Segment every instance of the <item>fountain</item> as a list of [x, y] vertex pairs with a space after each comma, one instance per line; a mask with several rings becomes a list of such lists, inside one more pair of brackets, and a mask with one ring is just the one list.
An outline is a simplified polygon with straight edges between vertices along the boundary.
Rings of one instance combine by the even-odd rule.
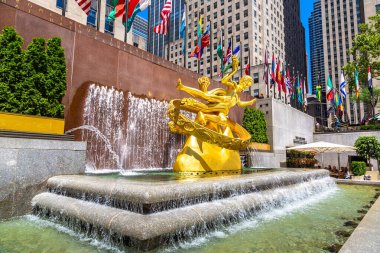
[[[233, 56], [233, 71], [223, 79], [223, 83], [228, 86], [227, 90], [219, 88], [207, 92], [209, 81], [206, 77], [199, 80], [199, 89], [186, 87], [179, 80], [177, 88], [197, 98], [205, 98], [207, 104], [188, 98], [168, 102], [145, 98], [97, 85], [91, 85], [85, 102], [84, 119], [83, 125], [70, 131], [82, 131], [81, 137], [88, 142], [88, 163], [95, 168], [124, 170], [143, 169], [148, 171], [154, 168], [163, 168], [173, 166], [177, 180], [161, 181], [134, 181], [126, 177], [110, 178], [86, 175], [57, 176], [49, 179], [47, 183], [48, 191], [35, 196], [32, 201], [34, 214], [44, 219], [48, 219], [91, 237], [106, 241], [119, 248], [132, 247], [142, 250], [149, 250], [189, 238], [202, 236], [222, 227], [240, 222], [258, 214], [286, 206], [298, 201], [302, 201], [335, 188], [335, 184], [326, 170], [276, 170], [250, 174], [242, 174], [239, 150], [248, 146], [250, 135], [239, 125], [227, 117], [229, 108], [235, 105], [246, 106], [255, 101], [241, 102], [238, 93], [253, 83], [252, 79], [244, 76], [238, 84], [229, 80], [237, 69], [238, 60]], [[179, 134], [188, 135], [186, 140]], [[168, 125], [173, 134], [167, 131]], [[166, 117], [167, 112], [171, 121]]]

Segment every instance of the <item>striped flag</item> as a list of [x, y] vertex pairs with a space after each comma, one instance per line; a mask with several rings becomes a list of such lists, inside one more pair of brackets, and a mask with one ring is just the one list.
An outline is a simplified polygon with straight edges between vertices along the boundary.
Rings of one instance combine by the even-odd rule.
[[75, 0], [76, 2], [80, 7], [86, 14], [87, 15], [89, 14], [91, 6], [92, 0]]
[[172, 9], [172, 4], [171, 0], [167, 0], [160, 14], [161, 20], [162, 20], [161, 23], [154, 27], [154, 31], [155, 33], [167, 35], [168, 27], [168, 23]]
[[373, 86], [372, 82], [371, 69], [369, 65], [368, 68], [368, 88], [370, 92], [371, 96], [373, 96]]
[[148, 7], [151, 5], [151, 0], [140, 0], [138, 4], [136, 6], [131, 16], [132, 17], [128, 17], [127, 28], [127, 32], [129, 32], [132, 26], [134, 20], [137, 14], [143, 11]]
[[286, 86], [289, 96], [290, 96], [292, 92], [291, 85], [291, 79], [290, 75], [289, 66], [286, 71], [286, 77], [285, 82]]
[[343, 96], [343, 98], [346, 98], [346, 90], [345, 92], [346, 82], [344, 76], [343, 71], [341, 71], [341, 80], [340, 87], [340, 91]]
[[328, 79], [326, 87], [326, 98], [328, 101], [332, 101], [334, 100], [333, 85], [330, 75], [328, 75]]

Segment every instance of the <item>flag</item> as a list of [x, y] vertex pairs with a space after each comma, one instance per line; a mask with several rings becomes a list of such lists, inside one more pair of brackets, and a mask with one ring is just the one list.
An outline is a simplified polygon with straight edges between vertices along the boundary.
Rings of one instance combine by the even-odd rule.
[[225, 56], [224, 54], [223, 64], [225, 65], [227, 62], [230, 57], [231, 59], [232, 53], [232, 41], [233, 40], [229, 39], [229, 42], [227, 50]]
[[158, 25], [154, 27], [154, 31], [155, 33], [167, 35], [168, 27], [168, 21], [169, 21], [172, 8], [172, 4], [171, 0], [167, 0], [160, 14], [161, 20], [161, 21]]
[[268, 64], [269, 66], [268, 59], [268, 51], [266, 48], [265, 52], [264, 67], [264, 74], [263, 79], [267, 86], [269, 82], [268, 81], [268, 74], [269, 68]]
[[281, 78], [281, 84], [282, 90], [284, 93], [284, 94], [288, 93], [286, 92], [287, 88], [286, 90], [285, 79], [285, 70], [284, 65], [282, 65]]
[[368, 88], [370, 92], [371, 96], [373, 96], [373, 86], [372, 82], [371, 69], [369, 65], [368, 68]]
[[250, 66], [248, 62], [245, 66], [245, 73], [246, 75], [250, 75]]
[[223, 44], [223, 33], [221, 29], [221, 34], [219, 43], [217, 47], [217, 55], [219, 56], [221, 63], [221, 73], [224, 69], [224, 65], [223, 60], [224, 62]]
[[[136, 6], [131, 16], [131, 17], [128, 18], [127, 27], [127, 32], [129, 32], [132, 26], [132, 24], [137, 14], [145, 10], [151, 4], [151, 0], [140, 0], [138, 4]], [[128, 8], [129, 10], [129, 7]]]
[[291, 95], [292, 91], [291, 90], [292, 83], [291, 85], [291, 80], [289, 68], [287, 68], [286, 73], [286, 77], [285, 81], [286, 87], [287, 90], [289, 95]]
[[[108, 20], [113, 21], [117, 18], [122, 16], [123, 17], [122, 20], [123, 24], [126, 24], [125, 9], [125, 0], [113, 0], [112, 3], [112, 4], [115, 8], [111, 11], [108, 17]], [[137, 5], [140, 1], [141, 0], [129, 0], [128, 3], [128, 19], [131, 17]]]
[[229, 54], [229, 56], [226, 61], [225, 63], [225, 67], [223, 71], [223, 73], [224, 73], [229, 70], [232, 66], [232, 55], [235, 55], [239, 53], [240, 49], [240, 45], [238, 45], [232, 52], [231, 54], [231, 49], [229, 48], [228, 52], [227, 50], [227, 55], [225, 56], [228, 56]]
[[86, 14], [87, 15], [89, 14], [91, 6], [92, 0], [75, 0], [76, 2], [80, 7]]
[[303, 95], [304, 105], [306, 108], [307, 104], [307, 83], [305, 79], [307, 78], [305, 77], [303, 81]]
[[201, 42], [199, 47], [199, 43], [198, 42], [193, 52], [190, 56], [190, 57], [194, 57], [200, 60], [201, 56], [202, 58], [204, 48], [210, 45], [210, 25], [208, 25], [205, 32], [203, 33], [201, 37]]
[[302, 105], [303, 103], [303, 98], [302, 100], [303, 90], [303, 81], [301, 76], [301, 78], [297, 77], [299, 78], [298, 91], [298, 100]]
[[326, 99], [329, 101], [333, 101], [334, 98], [333, 93], [333, 86], [332, 81], [330, 76], [329, 74], [327, 83], [326, 88]]
[[339, 105], [339, 96], [338, 92], [335, 92], [334, 98], [334, 102], [337, 109]]
[[341, 71], [341, 79], [340, 88], [341, 96], [342, 94], [343, 98], [346, 98], [346, 94], [345, 90], [346, 82], [345, 80], [343, 71]]
[[341, 97], [339, 94], [338, 99], [338, 108], [337, 106], [338, 109], [341, 113], [343, 116], [344, 108]]
[[321, 102], [322, 100], [321, 89], [322, 91], [320, 76], [320, 74], [318, 74], [316, 89], [316, 96], [318, 101]]
[[275, 75], [275, 63], [276, 65], [275, 60], [274, 54], [272, 54], [272, 65], [271, 80], [271, 84], [270, 88], [272, 88], [273, 85], [275, 85], [276, 76]]
[[360, 95], [360, 91], [359, 80], [359, 74], [357, 69], [355, 69], [355, 77], [356, 93], [356, 94], [357, 99]]
[[280, 61], [281, 60], [277, 59], [277, 63], [276, 70], [275, 80], [279, 87], [279, 92], [281, 88], [280, 89], [281, 85], [281, 78], [280, 65]]
[[185, 10], [184, 9], [182, 20], [180, 29], [180, 33], [182, 40], [182, 54], [185, 55], [186, 55], [186, 7]]
[[301, 93], [301, 86], [299, 74], [297, 75], [296, 84], [296, 88], [297, 98], [299, 102], [302, 102]]

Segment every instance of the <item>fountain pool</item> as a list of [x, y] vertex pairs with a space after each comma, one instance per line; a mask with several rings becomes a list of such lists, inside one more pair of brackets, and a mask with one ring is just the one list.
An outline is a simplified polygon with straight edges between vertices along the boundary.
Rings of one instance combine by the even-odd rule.
[[[364, 214], [357, 212], [374, 199], [374, 196], [380, 189], [366, 186], [349, 186], [339, 185], [311, 198], [273, 209], [267, 212], [260, 213], [249, 219], [227, 227], [218, 229], [205, 235], [178, 242], [155, 250], [153, 252], [296, 252], [326, 252], [323, 248], [336, 243], [343, 244], [347, 238], [334, 234], [341, 230], [351, 232], [354, 228], [343, 226], [346, 221], [358, 219]], [[133, 248], [120, 249], [116, 248], [106, 241], [100, 242], [83, 234], [79, 234], [67, 228], [50, 221], [46, 221], [31, 215], [0, 222], [0, 253], [17, 252], [21, 253], [28, 252], [139, 252]]]

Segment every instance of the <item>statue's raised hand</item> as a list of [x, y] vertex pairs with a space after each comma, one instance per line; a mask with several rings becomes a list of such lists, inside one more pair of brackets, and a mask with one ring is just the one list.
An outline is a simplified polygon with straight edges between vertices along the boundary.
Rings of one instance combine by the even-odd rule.
[[182, 90], [184, 86], [181, 81], [181, 79], [178, 79], [176, 89], [178, 90]]

